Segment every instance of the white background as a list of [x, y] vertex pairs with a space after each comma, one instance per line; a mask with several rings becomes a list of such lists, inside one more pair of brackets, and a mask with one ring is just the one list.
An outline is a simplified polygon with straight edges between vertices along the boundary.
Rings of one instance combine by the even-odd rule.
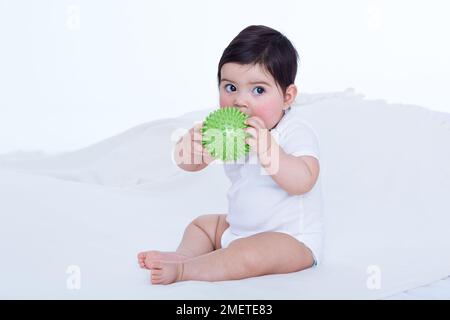
[[25, 0], [0, 0], [0, 152], [43, 150], [49, 152], [74, 150], [104, 139], [147, 121], [176, 116], [195, 110], [218, 106], [217, 65], [225, 46], [244, 28], [253, 24], [267, 25], [284, 33], [298, 50], [301, 59], [296, 81], [301, 93], [340, 91], [350, 87], [370, 98], [419, 105], [435, 110], [450, 112], [449, 83], [450, 69], [449, 18], [450, 4], [446, 1], [366, 1], [300, 1], [296, 0], [220, 1], [70, 0], [39, 1]]

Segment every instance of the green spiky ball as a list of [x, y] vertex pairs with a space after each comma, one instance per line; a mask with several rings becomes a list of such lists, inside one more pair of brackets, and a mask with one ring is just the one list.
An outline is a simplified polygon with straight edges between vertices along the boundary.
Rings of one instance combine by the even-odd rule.
[[202, 144], [212, 157], [225, 161], [236, 160], [249, 153], [250, 147], [245, 141], [245, 138], [251, 136], [243, 130], [249, 126], [244, 123], [248, 116], [235, 107], [224, 107], [210, 113], [206, 118], [203, 124], [202, 131]]

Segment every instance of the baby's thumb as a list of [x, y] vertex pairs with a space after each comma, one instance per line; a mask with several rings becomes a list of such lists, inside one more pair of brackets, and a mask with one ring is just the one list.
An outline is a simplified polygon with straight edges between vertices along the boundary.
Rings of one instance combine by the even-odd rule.
[[194, 126], [195, 129], [199, 131], [199, 129], [200, 131], [203, 125], [203, 122], [198, 122], [200, 123], [196, 123]]

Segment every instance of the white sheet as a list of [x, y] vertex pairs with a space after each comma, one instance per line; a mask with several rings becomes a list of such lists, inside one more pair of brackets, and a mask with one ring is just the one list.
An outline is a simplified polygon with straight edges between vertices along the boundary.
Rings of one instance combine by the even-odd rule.
[[429, 284], [416, 288], [404, 291], [386, 298], [386, 300], [450, 300], [450, 277], [439, 280]]
[[[198, 174], [180, 171], [171, 161], [171, 136], [178, 127], [189, 128], [195, 120], [201, 120], [211, 109], [191, 113], [175, 119], [164, 119], [139, 126], [125, 133], [85, 149], [64, 155], [27, 160], [0, 159], [0, 248], [2, 256], [0, 298], [44, 298], [237, 299], [382, 298], [444, 278], [450, 274], [450, 203], [450, 126], [447, 116], [416, 106], [390, 105], [382, 101], [369, 101], [351, 91], [331, 94], [304, 95], [297, 100], [306, 120], [311, 123], [319, 135], [322, 155], [321, 170], [326, 220], [326, 243], [324, 264], [318, 268], [286, 275], [274, 275], [243, 280], [211, 283], [192, 281], [165, 286], [150, 286], [148, 272], [137, 268], [135, 254], [142, 249], [174, 250], [181, 238], [182, 232], [189, 221], [200, 214], [226, 211], [226, 191], [229, 184], [219, 164], [214, 164]], [[68, 290], [66, 268], [75, 264], [81, 268], [81, 290]], [[374, 265], [380, 272], [380, 288], [370, 290], [368, 268]], [[148, 146], [157, 145], [156, 151]]]

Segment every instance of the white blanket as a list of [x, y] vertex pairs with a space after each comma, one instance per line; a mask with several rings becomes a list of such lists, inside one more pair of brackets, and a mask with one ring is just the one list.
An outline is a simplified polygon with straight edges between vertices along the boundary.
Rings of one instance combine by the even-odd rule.
[[[164, 119], [141, 125], [122, 134], [81, 150], [56, 156], [0, 157], [0, 298], [50, 298], [71, 299], [88, 298], [161, 299], [280, 299], [345, 298], [378, 299], [440, 279], [450, 274], [450, 146], [450, 116], [420, 107], [388, 104], [383, 101], [367, 100], [351, 91], [332, 94], [302, 95], [295, 107], [301, 108], [306, 120], [311, 123], [319, 135], [321, 151], [321, 174], [326, 222], [325, 260], [322, 266], [296, 273], [214, 283], [190, 281], [164, 286], [151, 286], [149, 272], [138, 268], [136, 253], [145, 249], [174, 250], [179, 242], [185, 227], [196, 216], [207, 213], [226, 213], [226, 193], [229, 183], [220, 164], [213, 164], [205, 170], [195, 173], [184, 172], [173, 164], [171, 158], [172, 144], [183, 128], [188, 129], [213, 109], [202, 110], [171, 119]], [[72, 288], [75, 274], [81, 288]]]

